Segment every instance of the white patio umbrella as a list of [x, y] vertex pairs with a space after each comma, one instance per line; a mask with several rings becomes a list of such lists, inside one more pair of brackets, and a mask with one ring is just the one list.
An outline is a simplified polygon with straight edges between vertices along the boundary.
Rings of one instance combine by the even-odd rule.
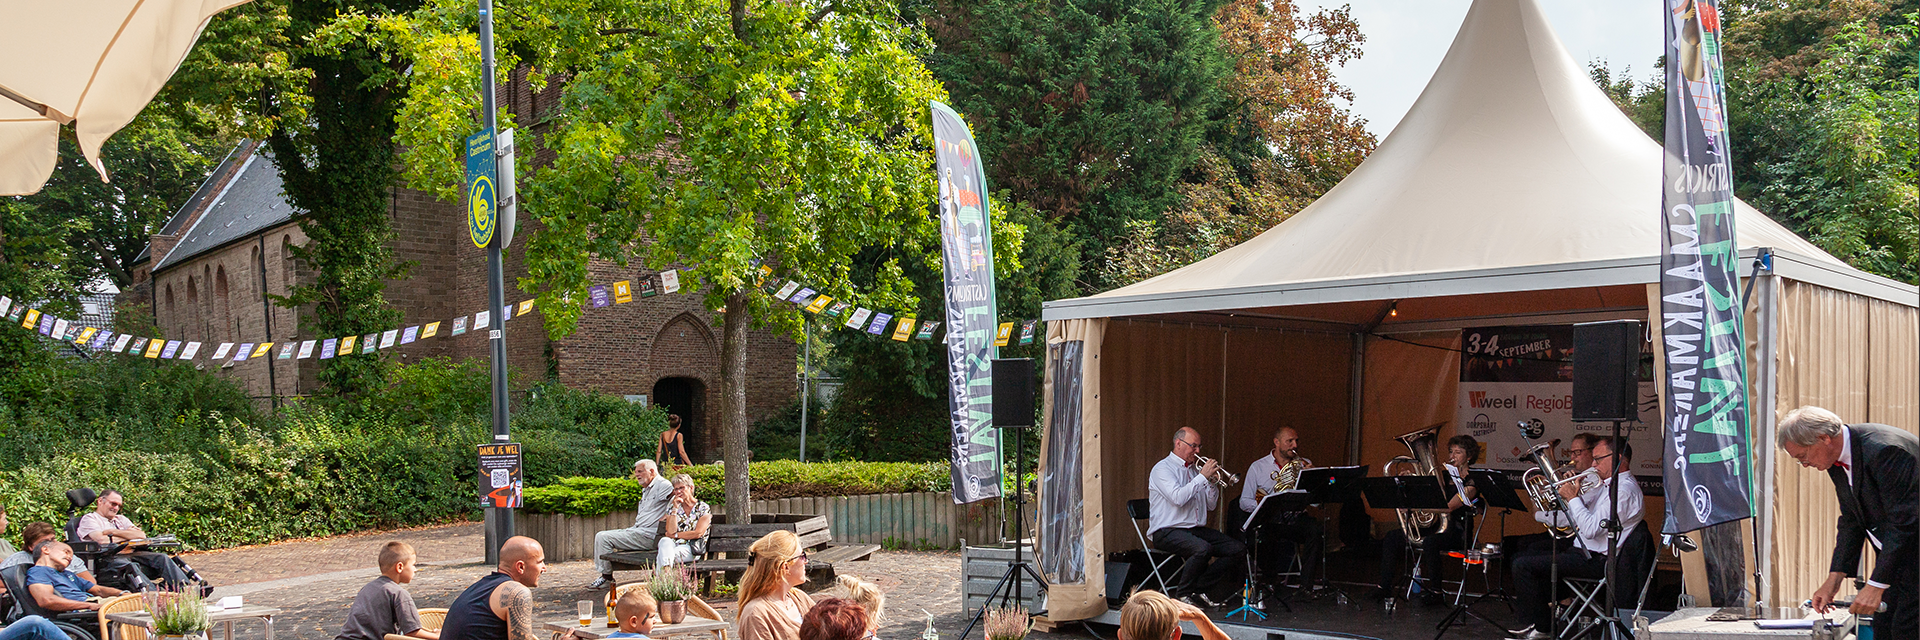
[[59, 127], [74, 122], [79, 147], [91, 165], [108, 179], [98, 154], [106, 139], [136, 117], [182, 62], [211, 16], [248, 0], [0, 0], [0, 195], [25, 195], [39, 191], [57, 164]]

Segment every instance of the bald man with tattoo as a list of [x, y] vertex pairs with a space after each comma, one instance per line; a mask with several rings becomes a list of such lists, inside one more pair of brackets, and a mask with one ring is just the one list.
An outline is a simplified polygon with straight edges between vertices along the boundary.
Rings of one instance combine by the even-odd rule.
[[[539, 640], [533, 615], [533, 601], [530, 589], [538, 586], [539, 577], [545, 572], [544, 552], [538, 541], [527, 537], [517, 536], [507, 540], [501, 547], [497, 570], [481, 579], [462, 593], [450, 607], [440, 633], [442, 640]], [[556, 640], [572, 640], [572, 633], [568, 632]]]

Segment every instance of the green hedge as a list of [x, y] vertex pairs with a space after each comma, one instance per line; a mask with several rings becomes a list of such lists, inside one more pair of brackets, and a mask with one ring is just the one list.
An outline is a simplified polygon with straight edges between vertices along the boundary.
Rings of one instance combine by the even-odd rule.
[[[128, 515], [150, 532], [178, 534], [191, 548], [206, 549], [474, 518], [479, 515], [474, 446], [492, 440], [486, 421], [485, 366], [436, 359], [395, 369], [390, 387], [350, 402], [311, 402], [288, 407], [274, 415], [260, 417], [240, 402], [225, 404], [230, 412], [193, 410], [196, 400], [156, 388], [178, 385], [205, 397], [227, 397], [233, 383], [184, 367], [78, 363], [73, 369], [103, 374], [88, 380], [69, 371], [52, 372], [75, 386], [57, 395], [89, 401], [67, 404], [0, 400], [0, 505], [8, 506], [14, 534], [29, 521], [65, 522], [65, 491], [75, 487], [114, 488], [126, 493]], [[653, 454], [651, 445], [665, 426], [665, 413], [611, 396], [537, 384], [515, 410], [513, 439], [523, 443], [528, 484], [538, 485], [573, 476], [609, 476], [625, 473], [634, 459]], [[112, 412], [113, 392], [122, 394], [123, 412]]]
[[[890, 493], [947, 491], [951, 488], [950, 466], [944, 462], [912, 463], [851, 462], [802, 463], [791, 459], [750, 463], [749, 474], [754, 499], [820, 497]], [[530, 512], [590, 516], [634, 508], [640, 496], [639, 484], [629, 478], [587, 477], [567, 477], [554, 484], [529, 488], [525, 493], [526, 510]], [[722, 466], [715, 464], [684, 467], [679, 471], [694, 477], [697, 496], [717, 509], [724, 505], [724, 483]]]

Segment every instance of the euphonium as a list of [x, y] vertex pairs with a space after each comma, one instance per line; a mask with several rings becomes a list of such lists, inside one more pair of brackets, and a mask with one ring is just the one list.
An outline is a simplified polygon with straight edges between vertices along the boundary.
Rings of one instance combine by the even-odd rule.
[[[1220, 487], [1224, 488], [1241, 482], [1241, 478], [1227, 470], [1222, 466], [1218, 466], [1215, 473], [1208, 478]], [[1197, 470], [1213, 460], [1204, 456], [1196, 455], [1189, 467]]]
[[1573, 537], [1577, 532], [1566, 512], [1566, 505], [1557, 492], [1557, 487], [1561, 482], [1561, 476], [1554, 458], [1553, 451], [1560, 441], [1556, 439], [1548, 443], [1534, 445], [1525, 456], [1536, 465], [1523, 474], [1523, 484], [1537, 511], [1558, 512], [1555, 521], [1568, 523], [1564, 525], [1548, 525], [1549, 532], [1553, 537], [1563, 539]]
[[1275, 493], [1290, 491], [1296, 489], [1303, 471], [1312, 466], [1312, 461], [1296, 454], [1286, 465], [1275, 471], [1273, 477]]
[[[1451, 486], [1452, 480], [1436, 457], [1439, 430], [1446, 423], [1440, 423], [1394, 438], [1409, 448], [1412, 455], [1395, 457], [1383, 466], [1383, 475], [1431, 475], [1436, 477], [1443, 487]], [[1398, 509], [1396, 513], [1406, 539], [1410, 544], [1418, 544], [1425, 538], [1422, 529], [1438, 525], [1434, 533], [1444, 533], [1449, 525], [1446, 510]]]

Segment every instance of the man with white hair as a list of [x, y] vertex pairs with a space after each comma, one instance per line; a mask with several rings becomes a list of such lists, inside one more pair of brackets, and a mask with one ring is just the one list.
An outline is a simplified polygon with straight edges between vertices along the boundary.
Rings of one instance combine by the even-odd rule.
[[642, 487], [642, 495], [638, 502], [635, 520], [631, 528], [601, 531], [595, 534], [594, 549], [594, 561], [600, 577], [589, 587], [595, 590], [605, 589], [614, 583], [612, 563], [603, 556], [616, 551], [655, 551], [658, 544], [660, 525], [670, 507], [673, 488], [671, 482], [660, 476], [656, 461], [642, 458], [634, 463], [632, 476]]
[[[1787, 414], [1778, 425], [1778, 445], [1805, 467], [1826, 471], [1834, 485], [1840, 508], [1836, 541], [1827, 579], [1810, 598], [1814, 609], [1825, 613], [1831, 606], [1844, 579], [1859, 574], [1863, 547], [1870, 543], [1876, 550], [1877, 561], [1865, 575], [1849, 609], [1855, 614], [1873, 614], [1875, 640], [1912, 639], [1920, 628], [1920, 577], [1915, 574], [1920, 487], [1916, 468], [1920, 453], [1920, 438], [1900, 428], [1870, 423], [1847, 424], [1829, 410], [1806, 405]], [[1884, 602], [1888, 610], [1875, 614], [1876, 608]]]

